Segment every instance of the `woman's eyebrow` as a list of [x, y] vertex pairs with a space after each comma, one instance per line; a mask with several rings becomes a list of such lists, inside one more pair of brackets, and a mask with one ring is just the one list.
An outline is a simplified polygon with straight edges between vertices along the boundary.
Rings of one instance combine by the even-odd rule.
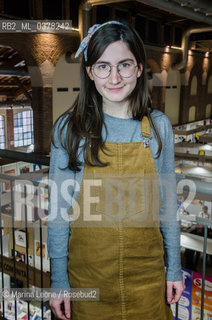
[[[134, 60], [130, 58], [125, 58], [127, 59], [124, 59], [118, 62], [118, 64], [121, 63], [128, 61], [134, 62]], [[105, 64], [110, 64], [110, 62], [106, 61], [99, 60], [101, 61], [97, 61], [96, 64], [104, 63]]]
[[130, 58], [126, 58], [126, 59], [119, 61], [119, 63], [124, 63], [122, 62], [129, 61], [134, 62], [134, 60]]

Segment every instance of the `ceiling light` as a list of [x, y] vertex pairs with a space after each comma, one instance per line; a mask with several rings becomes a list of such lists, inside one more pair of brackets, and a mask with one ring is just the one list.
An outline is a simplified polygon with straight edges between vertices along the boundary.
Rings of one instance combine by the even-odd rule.
[[71, 30], [76, 31], [78, 31], [79, 33], [80, 29], [78, 28], [73, 28], [72, 26]]
[[170, 50], [170, 46], [166, 46], [165, 48], [165, 52], [169, 52]]
[[181, 50], [183, 49], [180, 47], [175, 46], [171, 46], [172, 49]]

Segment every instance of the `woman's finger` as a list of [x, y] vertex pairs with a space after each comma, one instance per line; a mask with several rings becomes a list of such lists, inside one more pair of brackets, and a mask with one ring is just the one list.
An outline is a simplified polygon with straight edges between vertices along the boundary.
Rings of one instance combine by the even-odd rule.
[[66, 299], [64, 301], [64, 312], [67, 319], [71, 319], [71, 307], [70, 300]]
[[173, 297], [173, 282], [169, 281], [167, 281], [167, 301], [169, 304], [172, 303]]

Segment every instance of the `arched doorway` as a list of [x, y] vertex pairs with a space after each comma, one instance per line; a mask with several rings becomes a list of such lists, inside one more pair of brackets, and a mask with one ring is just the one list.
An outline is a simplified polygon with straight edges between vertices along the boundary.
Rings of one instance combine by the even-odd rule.
[[205, 118], [210, 118], [211, 116], [211, 104], [208, 104], [206, 107], [206, 111]]
[[172, 124], [177, 124], [179, 120], [180, 99], [180, 91], [181, 85], [180, 76], [180, 72], [176, 70], [174, 70], [170, 68], [167, 75], [166, 90], [165, 95], [166, 93], [165, 104], [165, 113], [168, 117], [170, 120]]
[[197, 93], [197, 77], [195, 76], [194, 75], [191, 81], [191, 85], [190, 89], [191, 91], [190, 92], [191, 96], [194, 95], [198, 94]]
[[191, 106], [189, 109], [189, 113], [188, 120], [190, 122], [195, 121], [195, 119], [196, 107], [195, 106]]

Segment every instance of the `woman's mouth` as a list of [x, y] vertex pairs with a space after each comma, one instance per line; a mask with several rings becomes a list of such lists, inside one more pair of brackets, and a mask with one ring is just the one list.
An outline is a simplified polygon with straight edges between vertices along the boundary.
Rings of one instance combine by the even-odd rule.
[[113, 92], [117, 92], [123, 89], [124, 86], [120, 87], [118, 87], [108, 88], [108, 90]]

